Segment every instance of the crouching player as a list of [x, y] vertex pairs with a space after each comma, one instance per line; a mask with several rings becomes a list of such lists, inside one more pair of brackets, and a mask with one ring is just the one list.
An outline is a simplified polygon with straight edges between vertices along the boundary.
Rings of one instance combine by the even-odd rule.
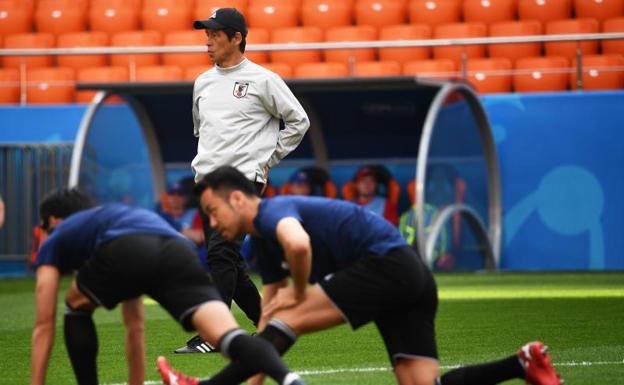
[[[239, 327], [202, 267], [192, 245], [156, 214], [149, 211], [117, 204], [93, 207], [88, 196], [76, 190], [63, 189], [47, 196], [40, 205], [42, 228], [50, 235], [39, 251], [36, 261], [36, 316], [32, 339], [32, 385], [44, 385], [55, 329], [55, 314], [60, 277], [62, 273], [78, 271], [66, 294], [66, 310], [64, 316], [64, 332], [67, 351], [79, 385], [97, 385], [96, 357], [98, 345], [92, 314], [96, 307], [101, 306], [111, 309], [121, 302], [123, 319], [126, 329], [126, 352], [129, 369], [129, 385], [144, 384], [145, 360], [142, 295], [147, 294], [159, 303], [187, 330], [197, 330], [203, 339], [216, 346], [227, 357], [243, 366], [248, 373], [264, 372], [282, 385], [296, 385], [303, 384], [297, 375], [289, 371], [272, 345], [263, 339], [251, 337]], [[165, 359], [160, 356], [157, 367], [166, 375], [164, 382], [171, 385], [192, 385], [200, 383], [197, 379], [171, 372]]]
[[[560, 381], [541, 342], [528, 343], [515, 354], [497, 361], [451, 370], [440, 377], [434, 326], [438, 302], [436, 285], [432, 274], [412, 248], [408, 246], [395, 227], [382, 218], [348, 202], [311, 197], [278, 197], [271, 199], [259, 199], [254, 188], [238, 170], [225, 166], [207, 174], [197, 186], [200, 193], [201, 208], [209, 215], [211, 225], [229, 239], [248, 233], [252, 235], [251, 251], [255, 257], [264, 282], [263, 293], [262, 337], [270, 341], [282, 355], [292, 346], [299, 335], [325, 329], [348, 322], [354, 330], [369, 322], [374, 322], [381, 334], [399, 385], [484, 385], [495, 384], [514, 378], [522, 378], [534, 385], [560, 385]], [[210, 384], [225, 384], [238, 383], [252, 374], [234, 361], [224, 370], [211, 378]], [[312, 286], [307, 287], [309, 280], [317, 282]], [[289, 286], [288, 275], [293, 282]]]

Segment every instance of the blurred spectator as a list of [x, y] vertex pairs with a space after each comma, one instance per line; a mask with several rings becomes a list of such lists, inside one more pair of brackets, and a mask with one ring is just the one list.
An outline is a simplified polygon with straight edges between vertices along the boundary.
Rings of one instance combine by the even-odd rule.
[[[357, 171], [353, 179], [353, 196], [350, 200], [360, 205], [385, 218], [394, 225], [398, 225], [398, 210], [396, 200], [390, 199], [389, 194], [390, 189], [387, 185], [384, 192], [382, 192], [380, 180], [383, 176], [378, 168], [371, 166], [364, 166]], [[384, 181], [388, 185], [391, 179], [388, 174], [388, 180]]]
[[1, 195], [0, 196], [0, 229], [3, 227], [5, 219], [5, 207], [4, 202]]
[[288, 180], [289, 186], [289, 191], [290, 195], [305, 195], [307, 196], [312, 195], [312, 189], [311, 182], [309, 177], [305, 171], [299, 170], [292, 175]]
[[198, 247], [204, 244], [203, 229], [199, 229], [193, 228], [193, 224], [194, 218], [198, 212], [198, 209], [194, 207], [189, 207], [190, 191], [186, 189], [182, 183], [178, 182], [172, 185], [168, 190], [161, 203], [157, 210], [160, 215], [173, 227], [195, 243]]
[[329, 174], [322, 168], [312, 166], [308, 167], [302, 168], [293, 173], [289, 179], [280, 189], [280, 193], [283, 195], [297, 195], [318, 196], [322, 196], [331, 198], [335, 198], [337, 195], [335, 184], [331, 181]]

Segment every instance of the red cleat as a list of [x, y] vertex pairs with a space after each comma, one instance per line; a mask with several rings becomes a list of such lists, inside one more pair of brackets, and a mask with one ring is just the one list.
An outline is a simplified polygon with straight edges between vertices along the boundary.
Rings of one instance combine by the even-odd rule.
[[564, 381], [559, 376], [556, 372], [552, 364], [550, 357], [547, 355], [548, 347], [539, 341], [536, 341], [525, 344], [517, 353], [520, 361], [526, 373], [526, 381], [533, 385], [563, 385]]
[[157, 360], [157, 368], [162, 378], [165, 385], [198, 385], [200, 379], [186, 375], [172, 368], [168, 362], [165, 357], [161, 356]]

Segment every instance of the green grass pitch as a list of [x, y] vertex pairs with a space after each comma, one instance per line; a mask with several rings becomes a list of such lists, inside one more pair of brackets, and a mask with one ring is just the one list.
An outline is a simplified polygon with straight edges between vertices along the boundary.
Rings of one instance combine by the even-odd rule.
[[[492, 274], [440, 274], [436, 276], [439, 288], [440, 304], [437, 320], [437, 334], [441, 365], [445, 371], [450, 367], [500, 358], [515, 352], [524, 342], [539, 339], [544, 340], [551, 348], [553, 360], [568, 385], [624, 384], [624, 273], [543, 273], [527, 274], [496, 273]], [[302, 337], [285, 358], [290, 367], [300, 372], [308, 385], [382, 385], [395, 383], [383, 346], [374, 326], [367, 326], [354, 333], [345, 326]], [[0, 308], [4, 314], [0, 318], [0, 385], [28, 384], [30, 369], [30, 341], [33, 318], [33, 278], [0, 280]], [[175, 356], [171, 351], [182, 344], [192, 335], [185, 333], [158, 305], [148, 305], [146, 309], [146, 346], [148, 365], [147, 384], [160, 383], [157, 373], [153, 369], [157, 355], [165, 354], [175, 367], [194, 375], [207, 376], [221, 368], [226, 362], [219, 354]], [[97, 310], [95, 316], [99, 339], [99, 375], [101, 384], [125, 384], [126, 372], [123, 332], [119, 311]], [[48, 383], [56, 385], [75, 384], [62, 339], [62, 296], [59, 303], [56, 341], [48, 374]], [[248, 331], [253, 329], [236, 307], [235, 316]], [[520, 385], [523, 381], [509, 381], [511, 385]], [[66, 278], [61, 288], [67, 288]]]

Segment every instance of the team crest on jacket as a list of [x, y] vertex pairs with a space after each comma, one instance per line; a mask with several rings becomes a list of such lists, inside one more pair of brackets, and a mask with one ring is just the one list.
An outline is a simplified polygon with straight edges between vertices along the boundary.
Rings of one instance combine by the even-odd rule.
[[246, 96], [249, 87], [249, 83], [235, 82], [233, 93], [234, 96], [238, 98], [242, 98]]

